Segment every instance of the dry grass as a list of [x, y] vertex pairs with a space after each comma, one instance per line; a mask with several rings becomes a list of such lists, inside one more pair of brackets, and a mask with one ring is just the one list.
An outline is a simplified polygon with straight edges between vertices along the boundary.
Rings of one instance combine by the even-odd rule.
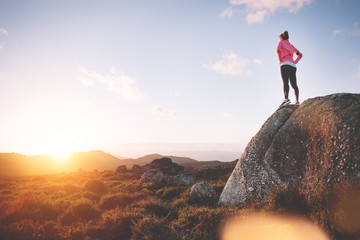
[[[305, 217], [324, 229], [335, 239], [358, 239], [360, 222], [356, 222], [359, 218], [347, 212], [356, 212], [357, 216], [360, 206], [356, 205], [360, 197], [360, 185], [356, 183], [339, 185], [332, 191], [319, 193], [311, 198], [306, 197], [295, 188], [288, 188], [280, 190], [274, 190], [267, 205], [254, 208], [230, 207], [219, 205], [213, 200], [191, 198], [189, 193], [190, 187], [176, 186], [167, 186], [160, 184], [142, 184], [135, 178], [130, 178], [114, 172], [106, 171], [100, 172], [46, 175], [31, 177], [0, 177], [0, 239], [22, 240], [45, 239], [59, 240], [68, 239], [103, 240], [112, 239], [219, 239], [222, 225], [231, 216], [259, 211], [274, 212], [283, 214], [291, 212]], [[224, 181], [211, 181], [218, 195], [225, 185]]]

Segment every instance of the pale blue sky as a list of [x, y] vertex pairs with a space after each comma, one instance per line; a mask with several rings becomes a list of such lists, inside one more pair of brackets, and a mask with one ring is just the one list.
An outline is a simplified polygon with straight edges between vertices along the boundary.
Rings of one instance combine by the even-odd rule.
[[[135, 143], [152, 143], [153, 152], [179, 150], [184, 151], [189, 144], [198, 144], [200, 150], [220, 150], [241, 151], [266, 120], [277, 108], [283, 99], [282, 86], [276, 50], [280, 34], [285, 30], [289, 30], [290, 40], [305, 56], [298, 64], [297, 75], [301, 101], [314, 97], [340, 92], [360, 93], [360, 2], [356, 0], [294, 0], [272, 1], [250, 0], [128, 1], [7, 1], [1, 0], [0, 8], [0, 152], [17, 152], [27, 154], [100, 149], [114, 154], [127, 155], [122, 144]], [[180, 149], [170, 148], [171, 143], [187, 143]], [[289, 98], [294, 101], [292, 89]]]

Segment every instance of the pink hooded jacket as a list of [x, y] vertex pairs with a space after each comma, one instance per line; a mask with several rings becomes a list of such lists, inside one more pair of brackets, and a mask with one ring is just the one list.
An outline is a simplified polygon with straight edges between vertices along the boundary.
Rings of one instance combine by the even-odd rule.
[[[287, 61], [292, 63], [297, 64], [300, 59], [301, 59], [303, 55], [288, 41], [290, 40], [281, 40], [278, 45], [277, 48], [277, 53], [279, 58], [280, 64], [281, 64]], [[297, 57], [294, 61], [293, 56], [294, 52], [295, 53], [297, 54]]]

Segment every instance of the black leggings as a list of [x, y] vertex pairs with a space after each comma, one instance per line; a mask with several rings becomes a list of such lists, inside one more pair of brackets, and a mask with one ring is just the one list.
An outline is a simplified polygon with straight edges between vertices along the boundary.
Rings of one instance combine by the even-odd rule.
[[281, 75], [283, 80], [283, 84], [284, 92], [285, 99], [288, 99], [289, 91], [289, 80], [290, 78], [290, 83], [295, 92], [296, 101], [300, 100], [299, 99], [299, 90], [297, 85], [296, 74], [296, 70], [298, 70], [294, 67], [289, 65], [282, 65], [281, 68]]

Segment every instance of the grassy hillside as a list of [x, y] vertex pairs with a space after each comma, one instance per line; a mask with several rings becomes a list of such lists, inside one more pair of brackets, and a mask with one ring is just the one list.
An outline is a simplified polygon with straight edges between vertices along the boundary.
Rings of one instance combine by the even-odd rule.
[[[293, 188], [274, 191], [267, 205], [257, 206], [250, 202], [245, 205], [231, 207], [217, 204], [217, 199], [210, 199], [191, 196], [190, 187], [178, 186], [168, 186], [164, 183], [156, 184], [147, 183], [142, 185], [136, 177], [125, 174], [120, 174], [113, 171], [61, 174], [18, 177], [0, 177], [0, 239], [5, 240], [61, 240], [92, 239], [96, 240], [129, 239], [135, 240], [146, 239], [153, 240], [160, 239], [179, 240], [183, 239], [192, 240], [211, 240], [220, 239], [226, 221], [234, 216], [244, 221], [258, 215], [276, 213], [277, 219], [290, 213], [292, 217], [296, 216], [300, 217], [313, 227], [324, 229], [334, 239], [342, 239], [353, 240], [357, 239], [359, 229], [354, 215], [347, 216], [348, 212], [347, 199], [349, 186], [343, 185], [331, 192], [320, 193], [315, 197], [310, 199], [303, 195]], [[258, 220], [253, 228], [245, 227], [254, 235], [265, 231], [267, 237], [251, 239], [280, 239], [269, 237], [289, 228], [290, 222], [286, 222], [278, 226], [279, 220], [271, 222], [272, 229], [268, 227], [270, 223]], [[225, 184], [225, 180], [214, 181], [206, 179], [212, 184], [219, 196]], [[310, 228], [306, 227], [307, 238], [295, 238], [298, 239], [320, 239], [308, 236]], [[303, 227], [298, 223], [294, 225], [301, 234]], [[352, 192], [359, 192], [360, 186], [350, 188]], [[351, 212], [357, 214], [359, 208], [350, 208]], [[339, 206], [346, 206], [338, 209], [334, 205], [334, 198]], [[269, 230], [275, 229], [275, 233]], [[295, 239], [290, 237], [284, 239]]]

